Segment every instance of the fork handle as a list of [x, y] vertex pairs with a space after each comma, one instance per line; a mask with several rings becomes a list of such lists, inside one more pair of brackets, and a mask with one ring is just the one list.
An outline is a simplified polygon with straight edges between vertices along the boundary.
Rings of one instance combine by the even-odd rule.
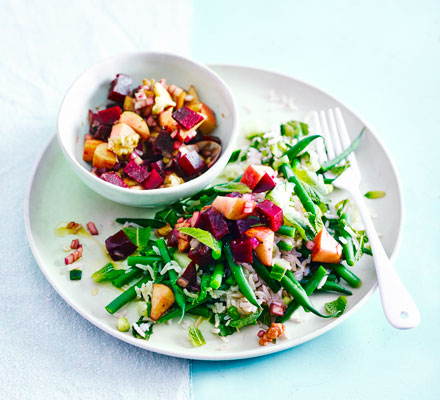
[[356, 204], [364, 224], [369, 241], [372, 250], [380, 293], [382, 306], [387, 319], [392, 326], [399, 329], [407, 329], [415, 327], [420, 323], [420, 314], [416, 305], [394, 269], [381, 243], [371, 218], [370, 214], [358, 189], [348, 190]]

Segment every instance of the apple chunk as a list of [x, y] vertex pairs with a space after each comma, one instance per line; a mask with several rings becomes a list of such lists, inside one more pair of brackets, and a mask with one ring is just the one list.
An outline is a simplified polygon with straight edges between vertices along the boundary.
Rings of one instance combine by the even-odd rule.
[[314, 246], [312, 252], [312, 261], [317, 262], [330, 263], [339, 264], [341, 259], [342, 253], [342, 247], [328, 232], [324, 227], [316, 236], [313, 241], [315, 245]]
[[271, 266], [272, 262], [274, 243], [274, 233], [271, 229], [261, 226], [257, 226], [259, 227], [254, 227], [245, 232], [245, 235], [250, 238], [255, 237], [260, 243], [255, 250], [255, 252], [258, 258], [263, 264], [267, 266]]
[[237, 220], [241, 219], [246, 218], [252, 214], [256, 206], [255, 201], [251, 200], [247, 200], [242, 198], [238, 198], [222, 196], [217, 196], [212, 204], [213, 207], [223, 214], [224, 217], [231, 220]]
[[116, 163], [116, 157], [114, 153], [108, 150], [108, 143], [102, 143], [97, 146], [93, 155], [93, 166], [97, 168], [101, 168], [112, 169]]
[[143, 118], [139, 115], [131, 111], [124, 111], [121, 115], [119, 121], [120, 122], [124, 123], [129, 126], [145, 140], [149, 139], [150, 133], [149, 128], [147, 124]]
[[91, 162], [93, 159], [94, 154], [97, 146], [103, 143], [103, 141], [94, 139], [90, 139], [85, 141], [84, 145], [83, 154], [83, 160], [87, 162]]
[[216, 124], [217, 124], [215, 115], [212, 109], [205, 104], [201, 102], [201, 107], [199, 112], [205, 117], [205, 119], [201, 125], [200, 124], [199, 131], [204, 135], [208, 135], [216, 128]]
[[270, 177], [275, 177], [275, 171], [271, 167], [259, 165], [249, 165], [241, 178], [240, 182], [246, 184], [250, 189], [254, 189], [263, 178], [266, 174]]
[[153, 287], [151, 299], [151, 310], [150, 315], [151, 319], [157, 321], [169, 308], [175, 301], [175, 297], [171, 289], [167, 286], [163, 284], [153, 284]]

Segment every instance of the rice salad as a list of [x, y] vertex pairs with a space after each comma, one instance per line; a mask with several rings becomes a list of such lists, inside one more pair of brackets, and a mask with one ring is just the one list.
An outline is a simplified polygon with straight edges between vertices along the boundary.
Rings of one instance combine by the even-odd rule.
[[[126, 290], [105, 307], [108, 312], [118, 316], [117, 329], [126, 332], [130, 328], [136, 338], [148, 340], [156, 325], [175, 320], [188, 330], [188, 340], [196, 347], [204, 345], [205, 341], [199, 325], [206, 319], [212, 324], [211, 331], [219, 336], [222, 340], [248, 326], [259, 325], [255, 343], [264, 346], [286, 336], [285, 321], [299, 319], [303, 310], [320, 318], [336, 318], [344, 312], [351, 290], [346, 287], [357, 288], [362, 282], [350, 269], [365, 254], [371, 254], [366, 235], [356, 216], [356, 211], [349, 200], [331, 203], [332, 181], [351, 165], [345, 159], [327, 160], [324, 141], [320, 135], [310, 133], [308, 124], [297, 121], [289, 121], [265, 132], [255, 132], [247, 136], [248, 145], [234, 152], [222, 176], [223, 181], [173, 205], [157, 212], [154, 218], [116, 218], [122, 229], [105, 240], [106, 250], [112, 261], [95, 272], [91, 279]], [[314, 307], [312, 293], [322, 291], [339, 294], [320, 311]], [[129, 302], [137, 302], [139, 319], [130, 323], [119, 311]], [[190, 325], [183, 319], [186, 314], [197, 316], [196, 322]], [[345, 152], [345, 156], [354, 151], [363, 132]]]

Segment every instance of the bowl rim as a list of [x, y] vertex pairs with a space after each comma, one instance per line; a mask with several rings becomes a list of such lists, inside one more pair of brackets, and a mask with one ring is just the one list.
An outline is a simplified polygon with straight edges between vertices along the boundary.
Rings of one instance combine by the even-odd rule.
[[[83, 175], [88, 177], [94, 182], [122, 194], [137, 197], [147, 197], [153, 194], [155, 195], [177, 193], [185, 189], [194, 190], [199, 190], [198, 184], [202, 184], [204, 180], [214, 180], [221, 172], [224, 168], [221, 161], [230, 157], [235, 147], [239, 134], [239, 113], [237, 104], [234, 96], [230, 88], [222, 78], [208, 66], [197, 61], [189, 57], [170, 52], [148, 51], [134, 51], [130, 52], [119, 53], [97, 62], [85, 69], [70, 85], [64, 95], [59, 108], [57, 119], [57, 130], [56, 134], [58, 142], [64, 155], [73, 166], [78, 169]], [[60, 128], [62, 115], [65, 110], [65, 104], [68, 96], [75, 85], [85, 76], [93, 70], [98, 69], [106, 64], [112, 63], [120, 59], [129, 56], [140, 56], [167, 57], [177, 59], [190, 64], [206, 72], [216, 81], [218, 85], [223, 87], [230, 103], [231, 112], [232, 128], [229, 134], [229, 139], [225, 147], [222, 142], [222, 151], [220, 156], [214, 165], [198, 177], [183, 183], [177, 186], [144, 190], [132, 190], [111, 184], [90, 173], [66, 148], [61, 137]]]

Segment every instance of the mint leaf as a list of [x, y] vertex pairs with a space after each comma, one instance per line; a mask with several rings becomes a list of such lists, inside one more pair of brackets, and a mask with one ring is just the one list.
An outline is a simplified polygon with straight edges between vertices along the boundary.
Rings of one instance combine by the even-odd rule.
[[347, 300], [345, 296], [339, 296], [335, 301], [329, 302], [325, 304], [325, 309], [328, 314], [337, 314], [338, 317], [343, 314], [347, 304]]
[[251, 193], [252, 191], [248, 186], [242, 183], [238, 182], [230, 182], [225, 184], [221, 185], [214, 186], [213, 188], [216, 192], [233, 193], [231, 192], [246, 193]]
[[212, 249], [212, 255], [214, 259], [219, 259], [221, 255], [221, 246], [219, 242], [212, 236], [210, 232], [202, 229], [189, 227], [178, 228], [178, 230], [183, 233], [196, 239], [208, 247]]
[[150, 235], [151, 227], [143, 228], [128, 227], [123, 229], [124, 232], [130, 240], [138, 247], [138, 251], [140, 251], [147, 247]]
[[240, 329], [241, 328], [248, 325], [255, 325], [261, 313], [262, 312], [255, 312], [236, 320], [231, 320], [230, 324], [228, 325], [231, 327]]
[[206, 344], [205, 340], [201, 332], [198, 328], [193, 325], [189, 328], [188, 332], [188, 336], [190, 341], [194, 347], [198, 347], [202, 346]]

